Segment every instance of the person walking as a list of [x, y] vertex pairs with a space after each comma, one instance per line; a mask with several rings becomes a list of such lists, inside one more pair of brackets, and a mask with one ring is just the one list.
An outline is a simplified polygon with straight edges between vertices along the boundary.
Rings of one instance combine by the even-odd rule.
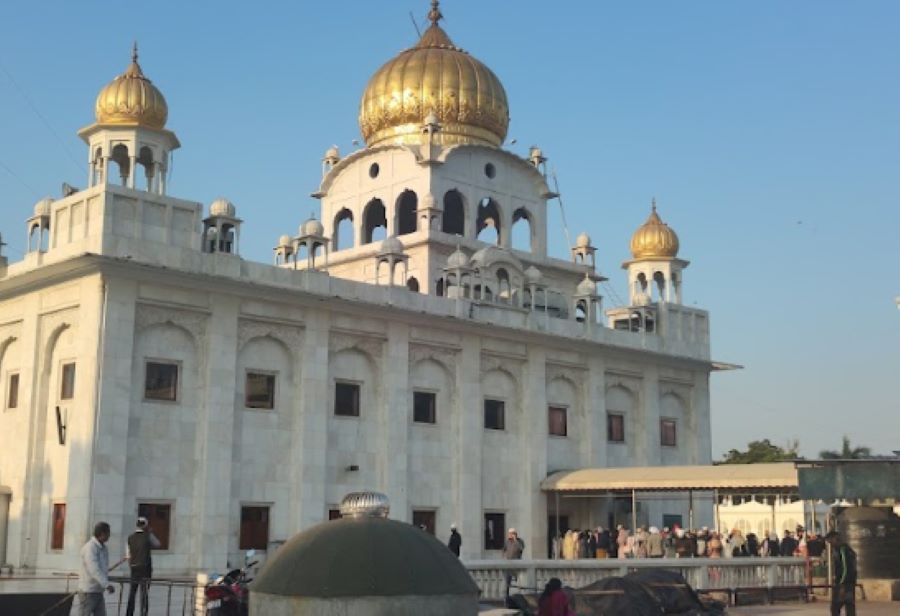
[[148, 599], [148, 591], [152, 574], [152, 565], [151, 550], [160, 548], [161, 544], [149, 528], [148, 520], [144, 517], [138, 517], [135, 532], [128, 537], [126, 548], [126, 557], [130, 566], [130, 583], [129, 596], [126, 609], [126, 616], [133, 616], [135, 608], [137, 591], [140, 590], [141, 616], [147, 616], [149, 608]]
[[840, 536], [838, 532], [832, 530], [826, 534], [825, 540], [832, 549], [832, 553], [834, 576], [831, 592], [831, 616], [839, 616], [843, 607], [847, 616], [856, 616], [855, 601], [855, 594], [857, 578], [857, 560], [855, 551], [848, 545], [840, 540]]
[[78, 588], [81, 601], [80, 616], [106, 616], [104, 592], [112, 593], [116, 590], [109, 582], [109, 562], [106, 544], [110, 537], [111, 531], [109, 524], [101, 521], [94, 526], [93, 537], [81, 548], [81, 565]]
[[538, 603], [538, 616], [576, 616], [569, 604], [568, 596], [562, 589], [562, 581], [558, 578], [551, 578], [546, 585]]
[[455, 524], [451, 524], [450, 528], [451, 532], [450, 537], [448, 543], [448, 547], [452, 553], [454, 553], [458, 558], [460, 555], [460, 550], [462, 541], [460, 533], [459, 533]]
[[[525, 545], [523, 540], [519, 538], [515, 528], [509, 528], [507, 539], [501, 553], [504, 560], [521, 560]], [[510, 591], [511, 583], [516, 577], [514, 574], [507, 572], [505, 577], [506, 585], [506, 593], [508, 598]]]
[[502, 553], [503, 558], [507, 560], [518, 560], [522, 558], [525, 545], [523, 540], [519, 538], [515, 528], [510, 528], [508, 531], [508, 536], [503, 548]]

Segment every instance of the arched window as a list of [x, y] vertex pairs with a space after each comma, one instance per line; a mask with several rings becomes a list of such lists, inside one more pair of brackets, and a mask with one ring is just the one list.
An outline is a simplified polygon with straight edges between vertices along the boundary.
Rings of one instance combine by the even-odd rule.
[[531, 214], [524, 208], [519, 208], [513, 213], [512, 236], [512, 248], [530, 252], [533, 248], [532, 236], [533, 232], [533, 223]]
[[639, 273], [635, 280], [635, 288], [634, 290], [635, 294], [646, 293], [647, 289], [647, 279], [644, 273]]
[[154, 172], [154, 166], [153, 153], [150, 147], [144, 146], [140, 150], [136, 163], [144, 167], [144, 173], [146, 180], [146, 188], [148, 191], [152, 190], [152, 184]]
[[126, 185], [129, 174], [130, 166], [129, 152], [127, 146], [123, 144], [119, 144], [113, 147], [110, 159], [113, 162], [118, 166], [122, 186]]
[[409, 290], [415, 292], [419, 292], [419, 288], [420, 289], [418, 280], [414, 277], [410, 277], [407, 281], [406, 285]]
[[575, 312], [575, 317], [577, 322], [582, 323], [586, 321], [587, 317], [586, 304], [584, 300], [579, 300], [576, 305]]
[[218, 230], [214, 227], [209, 227], [206, 232], [206, 243], [208, 252], [212, 253], [217, 251], [218, 237]]
[[444, 280], [443, 278], [439, 278], [436, 283], [436, 287], [435, 291], [437, 296], [444, 296], [444, 291], [445, 285]]
[[499, 268], [496, 273], [498, 285], [497, 299], [508, 303], [511, 298], [511, 291], [510, 278], [507, 270], [503, 268]]
[[233, 225], [227, 224], [222, 226], [222, 234], [219, 240], [219, 251], [225, 253], [231, 253], [234, 251], [235, 231]]
[[463, 197], [458, 190], [453, 189], [446, 193], [443, 200], [442, 231], [449, 234], [464, 235], [465, 231], [465, 213]]
[[350, 248], [354, 246], [353, 215], [349, 209], [343, 208], [336, 215], [334, 221], [333, 250], [336, 251], [345, 248]]
[[493, 200], [486, 197], [479, 204], [476, 222], [476, 238], [491, 244], [499, 245], [501, 231], [499, 205]]
[[103, 177], [103, 164], [102, 149], [101, 147], [97, 147], [94, 152], [92, 163], [92, 185], [95, 185], [99, 183]]
[[380, 199], [373, 199], [366, 205], [363, 215], [363, 245], [376, 241], [385, 239], [387, 229], [386, 210]]
[[396, 223], [397, 235], [402, 235], [412, 233], [417, 230], [417, 197], [416, 193], [410, 190], [405, 190], [398, 199], [396, 213]]
[[665, 278], [662, 272], [658, 271], [654, 273], [653, 278], [656, 287], [656, 291], [658, 295], [659, 300], [666, 300], [666, 283]]

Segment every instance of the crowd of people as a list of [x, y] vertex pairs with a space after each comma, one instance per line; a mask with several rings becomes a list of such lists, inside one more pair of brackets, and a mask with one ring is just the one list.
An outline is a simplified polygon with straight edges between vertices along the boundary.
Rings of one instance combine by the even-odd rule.
[[825, 549], [825, 539], [798, 526], [795, 531], [785, 530], [781, 538], [773, 531], [761, 538], [754, 533], [743, 534], [737, 527], [729, 532], [722, 532], [703, 527], [697, 530], [687, 530], [676, 526], [672, 528], [640, 527], [634, 533], [623, 525], [618, 525], [615, 529], [597, 528], [593, 530], [569, 530], [553, 539], [553, 557], [568, 560], [602, 558], [680, 558], [703, 557], [713, 558], [790, 556], [809, 557], [820, 557]]

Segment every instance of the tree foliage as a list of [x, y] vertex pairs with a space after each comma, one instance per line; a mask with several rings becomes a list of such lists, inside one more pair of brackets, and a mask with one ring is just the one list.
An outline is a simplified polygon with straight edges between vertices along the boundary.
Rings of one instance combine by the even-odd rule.
[[758, 441], [753, 441], [749, 443], [746, 451], [732, 449], [727, 453], [722, 461], [723, 464], [742, 464], [765, 463], [792, 461], [800, 458], [798, 451], [799, 442], [795, 440], [783, 447], [772, 444], [768, 438]]
[[863, 446], [851, 447], [851, 443], [849, 437], [845, 435], [842, 440], [842, 448], [840, 451], [830, 450], [824, 450], [820, 452], [821, 459], [862, 459], [870, 457], [872, 454], [871, 448]]

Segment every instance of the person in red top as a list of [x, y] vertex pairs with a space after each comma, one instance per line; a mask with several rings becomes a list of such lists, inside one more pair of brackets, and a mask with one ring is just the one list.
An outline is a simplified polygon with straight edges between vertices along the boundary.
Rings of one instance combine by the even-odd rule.
[[567, 594], [562, 589], [562, 583], [560, 579], [556, 578], [551, 578], [547, 584], [539, 600], [538, 609], [538, 616], [575, 616], [575, 612], [570, 608]]

